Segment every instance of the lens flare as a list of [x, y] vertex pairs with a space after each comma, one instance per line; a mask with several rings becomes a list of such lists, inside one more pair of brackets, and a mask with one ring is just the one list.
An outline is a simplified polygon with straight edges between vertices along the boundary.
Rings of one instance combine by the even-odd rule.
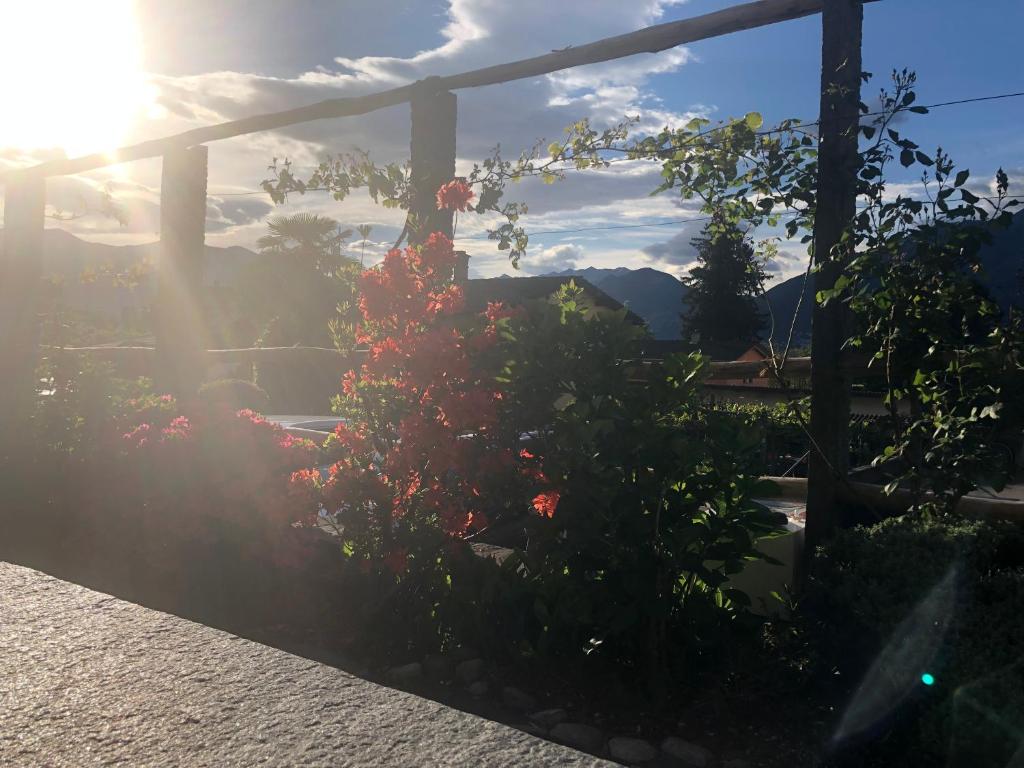
[[832, 742], [837, 746], [854, 737], [864, 734], [887, 719], [915, 691], [918, 681], [929, 687], [935, 682], [934, 675], [924, 671], [933, 665], [953, 618], [958, 570], [958, 565], [954, 564], [940, 582], [936, 584], [906, 618], [899, 624], [862, 681], [844, 713]]

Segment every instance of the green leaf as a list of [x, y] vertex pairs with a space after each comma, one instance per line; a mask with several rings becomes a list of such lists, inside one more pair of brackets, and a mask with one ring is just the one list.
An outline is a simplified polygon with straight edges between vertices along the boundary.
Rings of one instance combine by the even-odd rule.
[[960, 171], [956, 176], [953, 184], [957, 187], [961, 186], [969, 179], [970, 171], [966, 169]]
[[753, 131], [760, 129], [763, 124], [763, 118], [761, 114], [757, 112], [748, 112], [745, 117], [744, 120], [747, 126]]
[[979, 418], [990, 418], [994, 419], [998, 418], [999, 411], [1001, 407], [1002, 403], [997, 403], [992, 405], [986, 406], [982, 409], [979, 415]]

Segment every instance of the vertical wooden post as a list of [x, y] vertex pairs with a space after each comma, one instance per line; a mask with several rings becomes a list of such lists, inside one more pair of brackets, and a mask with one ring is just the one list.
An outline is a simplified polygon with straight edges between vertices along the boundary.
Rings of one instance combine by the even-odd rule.
[[35, 371], [38, 355], [39, 331], [38, 304], [41, 286], [43, 234], [46, 184], [43, 176], [25, 175], [7, 180], [5, 195], [3, 250], [0, 254], [0, 463], [10, 458], [9, 450], [17, 451], [17, 442], [25, 437], [19, 433], [31, 413], [35, 389]]
[[431, 232], [440, 231], [449, 237], [453, 237], [453, 214], [449, 211], [439, 211], [436, 206], [436, 194], [441, 185], [451, 180], [455, 175], [457, 98], [453, 93], [432, 88], [430, 78], [421, 83], [411, 100], [411, 169], [412, 191], [410, 204], [409, 241], [412, 245], [422, 243]]
[[[858, 164], [858, 130], [861, 74], [862, 0], [825, 0], [822, 15], [822, 61], [816, 217], [814, 227], [814, 259], [819, 268], [814, 279], [815, 292], [832, 288], [849, 261], [851, 250], [841, 239], [855, 215]], [[850, 401], [848, 379], [841, 367], [842, 346], [847, 336], [846, 306], [834, 301], [826, 306], [815, 304], [812, 315], [811, 372], [811, 437], [814, 443], [810, 452], [807, 507], [807, 553], [830, 535], [840, 521], [837, 491], [848, 470]]]
[[205, 146], [169, 151], [163, 158], [161, 189], [161, 230], [155, 322], [157, 359], [156, 376], [158, 389], [181, 398], [194, 395], [204, 376], [204, 351], [206, 343], [203, 285], [208, 152]]

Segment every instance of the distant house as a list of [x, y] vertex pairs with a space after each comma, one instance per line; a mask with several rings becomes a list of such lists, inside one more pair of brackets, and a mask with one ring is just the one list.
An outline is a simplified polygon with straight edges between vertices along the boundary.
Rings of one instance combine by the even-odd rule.
[[[712, 343], [703, 351], [714, 360], [738, 362], [752, 362], [768, 361], [771, 356], [770, 351], [763, 343], [738, 342], [734, 343]], [[770, 376], [767, 362], [764, 368], [758, 375], [750, 375], [740, 378], [721, 378], [712, 376], [707, 380], [708, 384], [724, 386], [742, 386], [765, 387], [776, 386], [776, 381]]]
[[[770, 351], [767, 346], [759, 342], [710, 342], [703, 345], [696, 345], [702, 353], [716, 362], [751, 362], [766, 361], [770, 359]], [[673, 354], [688, 353], [696, 346], [689, 341], [646, 339], [640, 343], [639, 356], [645, 360], [654, 361], [662, 360]], [[755, 375], [750, 375], [739, 378], [731, 378], [716, 376], [710, 376], [705, 383], [716, 386], [773, 387], [777, 384], [769, 374], [767, 361], [764, 370]]]
[[[469, 279], [463, 283], [466, 311], [472, 313], [484, 312], [489, 303], [498, 302], [514, 307], [546, 300], [563, 286], [571, 281], [580, 288], [595, 314], [625, 310], [625, 306], [583, 278], [567, 276], [534, 276], [530, 277], [503, 277], [480, 279]], [[626, 314], [628, 320], [636, 325], [645, 326], [643, 318], [627, 309]]]

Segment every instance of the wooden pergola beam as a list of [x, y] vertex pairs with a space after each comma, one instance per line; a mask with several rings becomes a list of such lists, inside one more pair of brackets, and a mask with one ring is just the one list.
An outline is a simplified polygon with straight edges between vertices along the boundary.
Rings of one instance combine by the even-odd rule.
[[[838, 278], [847, 270], [854, 249], [845, 238], [855, 217], [860, 162], [859, 147], [860, 93], [862, 69], [862, 32], [863, 10], [860, 0], [826, 0], [822, 21], [822, 56], [817, 193], [813, 238], [813, 258], [818, 270], [814, 274], [814, 294], [833, 288]], [[809, 456], [806, 530], [808, 558], [812, 556], [815, 546], [828, 539], [843, 520], [841, 488], [846, 481], [849, 461], [850, 381], [842, 366], [843, 347], [849, 335], [848, 306], [835, 300], [826, 304], [815, 303], [812, 312], [810, 438], [813, 446]]]
[[205, 257], [205, 227], [207, 196], [207, 146], [170, 151], [164, 156], [161, 183], [160, 218], [160, 245], [157, 272], [158, 283], [155, 324], [156, 346], [158, 353], [156, 383], [161, 390], [182, 397], [194, 395], [202, 381], [204, 370], [202, 355], [206, 345], [205, 310], [203, 304], [203, 265]]
[[441, 232], [451, 239], [453, 235], [453, 211], [439, 210], [436, 204], [436, 191], [444, 184], [452, 180], [455, 172], [456, 152], [457, 96], [449, 91], [438, 92], [429, 87], [420, 89], [410, 102], [411, 125], [410, 162], [412, 194], [410, 203], [408, 225], [408, 240], [410, 244], [421, 244], [432, 232]]
[[169, 137], [145, 142], [105, 153], [52, 161], [1, 176], [0, 181], [5, 181], [16, 174], [28, 173], [48, 176], [80, 173], [120, 163], [164, 155], [171, 151], [210, 142], [318, 120], [357, 116], [410, 101], [416, 93], [428, 88], [436, 92], [491, 85], [539, 76], [579, 66], [603, 62], [642, 53], [655, 53], [680, 45], [816, 14], [822, 12], [823, 0], [758, 0], [692, 18], [656, 25], [632, 32], [530, 58], [443, 77], [436, 77], [369, 95], [329, 99], [299, 108], [264, 114], [195, 129]]
[[447, 89], [478, 87], [535, 77], [574, 67], [603, 62], [643, 53], [657, 53], [680, 45], [817, 14], [822, 10], [823, 0], [756, 0], [692, 18], [669, 22], [578, 46], [572, 46], [547, 54], [510, 63], [488, 67], [439, 79], [439, 85]]

